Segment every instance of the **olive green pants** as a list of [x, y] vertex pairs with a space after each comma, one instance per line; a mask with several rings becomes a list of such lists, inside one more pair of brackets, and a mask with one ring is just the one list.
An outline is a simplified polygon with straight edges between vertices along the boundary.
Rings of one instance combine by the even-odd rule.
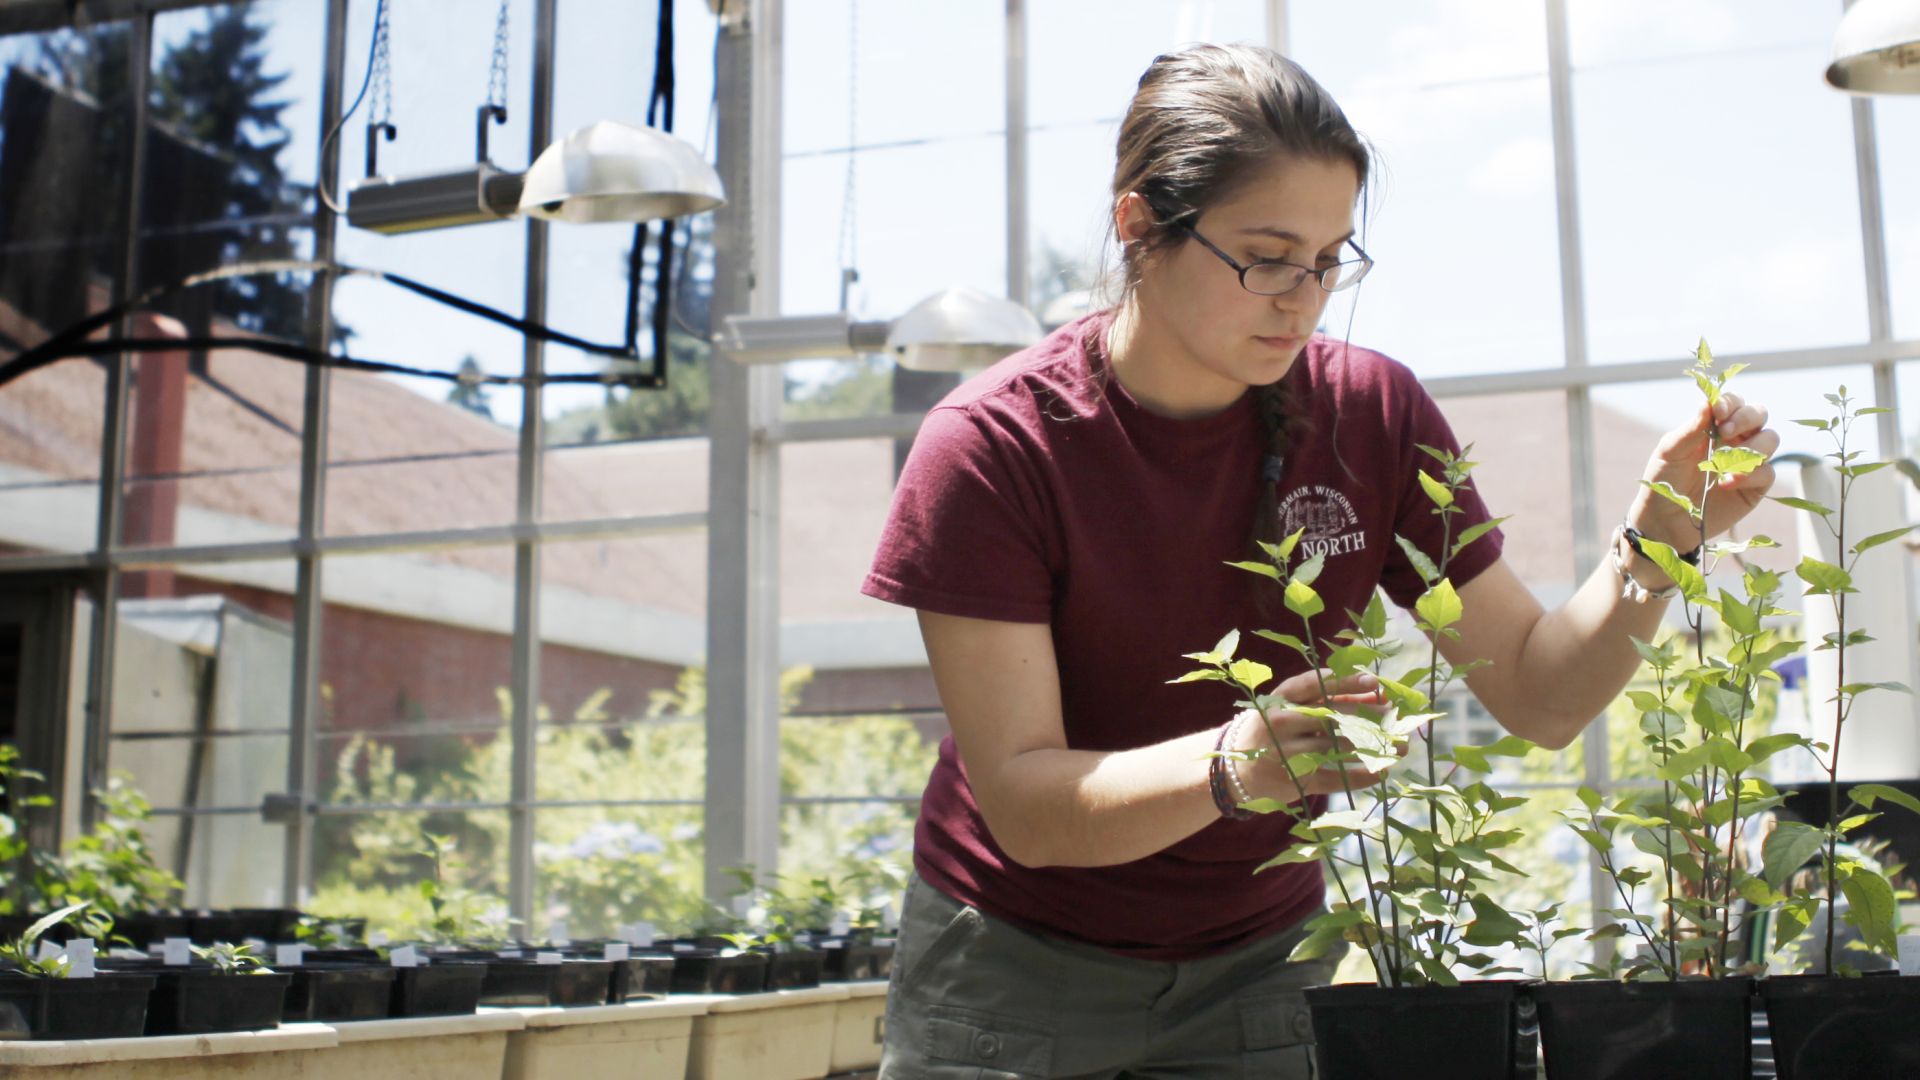
[[887, 1002], [881, 1080], [1003, 1080], [1031, 1078], [1174, 1080], [1302, 1080], [1311, 1076], [1311, 1032], [1302, 989], [1330, 982], [1338, 956], [1296, 965], [1285, 960], [1304, 932], [1297, 927], [1220, 956], [1177, 963], [1131, 959], [1012, 927], [941, 893], [914, 876], [907, 891]]

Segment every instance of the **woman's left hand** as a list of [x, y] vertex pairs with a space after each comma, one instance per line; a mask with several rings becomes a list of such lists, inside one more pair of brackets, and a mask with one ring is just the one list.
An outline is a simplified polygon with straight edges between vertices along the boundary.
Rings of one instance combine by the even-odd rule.
[[[1744, 447], [1771, 458], [1781, 444], [1778, 433], [1766, 426], [1768, 415], [1765, 407], [1745, 402], [1738, 394], [1726, 393], [1711, 407], [1703, 403], [1693, 423], [1665, 434], [1651, 457], [1644, 477], [1648, 483], [1664, 481], [1699, 507], [1708, 475], [1698, 468], [1714, 446]], [[1724, 477], [1715, 485], [1706, 505], [1706, 536], [1718, 536], [1747, 515], [1766, 496], [1776, 477], [1769, 459], [1750, 473]], [[1682, 552], [1693, 550], [1699, 543], [1698, 527], [1691, 522], [1684, 510], [1669, 500], [1643, 487], [1629, 514], [1628, 521], [1647, 536], [1667, 543]]]

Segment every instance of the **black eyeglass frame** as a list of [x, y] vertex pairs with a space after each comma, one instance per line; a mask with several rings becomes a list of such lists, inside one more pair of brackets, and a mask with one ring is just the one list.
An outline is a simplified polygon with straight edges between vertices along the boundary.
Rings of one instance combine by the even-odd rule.
[[[1356, 286], [1372, 268], [1374, 261], [1361, 247], [1350, 238], [1345, 242], [1361, 257], [1356, 260], [1344, 260], [1326, 268], [1313, 268], [1282, 260], [1263, 260], [1243, 265], [1200, 233], [1187, 221], [1177, 220], [1168, 223], [1184, 231], [1237, 272], [1241, 287], [1254, 295], [1271, 296], [1285, 295], [1294, 291], [1311, 275], [1324, 293], [1332, 293]], [[1300, 272], [1291, 285], [1277, 292], [1266, 293], [1252, 288], [1247, 283], [1247, 274], [1254, 269], [1283, 265]], [[1329, 287], [1326, 283], [1326, 275], [1358, 264], [1361, 268], [1350, 278], [1339, 279], [1337, 286]]]

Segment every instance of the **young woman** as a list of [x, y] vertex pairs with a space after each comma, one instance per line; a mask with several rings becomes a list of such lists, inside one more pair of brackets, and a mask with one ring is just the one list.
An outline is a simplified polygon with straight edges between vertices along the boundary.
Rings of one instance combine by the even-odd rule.
[[[884, 1077], [1304, 1077], [1309, 1033], [1299, 990], [1329, 979], [1332, 962], [1287, 963], [1301, 924], [1325, 903], [1317, 864], [1252, 873], [1289, 841], [1287, 815], [1229, 819], [1209, 788], [1209, 757], [1234, 711], [1228, 696], [1168, 683], [1227, 629], [1273, 626], [1252, 576], [1224, 564], [1258, 555], [1251, 541], [1305, 529], [1305, 547], [1324, 553], [1322, 637], [1340, 629], [1334, 613], [1362, 610], [1376, 586], [1407, 607], [1423, 586], [1393, 539], [1398, 534], [1435, 553], [1442, 542], [1414, 471], [1432, 462], [1417, 446], [1456, 447], [1444, 418], [1409, 370], [1388, 358], [1314, 333], [1330, 291], [1356, 284], [1372, 264], [1356, 242], [1353, 213], [1370, 173], [1370, 151], [1323, 89], [1290, 60], [1258, 47], [1193, 46], [1155, 59], [1122, 122], [1111, 198], [1124, 285], [1118, 302], [968, 381], [928, 414], [904, 471], [865, 592], [915, 609], [951, 731], [925, 793], [887, 1014]], [[1467, 683], [1508, 731], [1562, 748], [1622, 689], [1638, 661], [1628, 638], [1654, 634], [1669, 579], [1621, 545], [1625, 575], [1608, 559], [1563, 607], [1547, 613], [1501, 559], [1497, 530], [1455, 557], [1449, 572], [1467, 612], [1446, 658], [1490, 660]], [[1697, 494], [1710, 433], [1770, 456], [1779, 443], [1762, 410], [1730, 395], [1656, 446], [1645, 476]], [[1643, 492], [1624, 512], [1624, 526], [1689, 552], [1696, 532], [1682, 511]], [[1325, 770], [1294, 788], [1271, 756], [1240, 768], [1250, 794], [1294, 801], [1339, 790], [1340, 776]], [[1282, 673], [1286, 701], [1316, 704], [1319, 684], [1292, 653], [1247, 635], [1242, 648]], [[1765, 466], [1711, 499], [1711, 533], [1742, 518], [1773, 482]], [[1272, 716], [1287, 753], [1327, 748], [1318, 721], [1279, 709]], [[1370, 675], [1330, 688], [1337, 700], [1369, 696]], [[1470, 494], [1456, 531], [1490, 516]], [[1254, 747], [1258, 725], [1238, 725], [1238, 749]], [[1469, 301], [1471, 280], [1433, 281]]]

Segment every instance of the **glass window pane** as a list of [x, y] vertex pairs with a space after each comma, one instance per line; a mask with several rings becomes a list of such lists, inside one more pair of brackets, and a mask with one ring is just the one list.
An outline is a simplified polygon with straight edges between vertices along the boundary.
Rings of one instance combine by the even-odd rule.
[[1863, 341], [1866, 330], [1859, 215], [1848, 99], [1822, 82], [1837, 13], [1825, 6], [1787, 3], [1690, 5], [1685, 16], [1656, 5], [1581, 2], [1570, 5], [1570, 35], [1577, 48], [1574, 93], [1590, 349], [1595, 362], [1642, 360], [1680, 352], [1703, 334], [1722, 352], [1774, 350]]
[[[703, 910], [704, 843], [701, 828], [703, 812], [696, 790], [688, 806], [542, 809], [536, 813], [536, 916], [533, 934], [552, 937], [563, 927], [572, 939], [614, 937], [624, 925], [650, 921], [661, 936], [689, 926]], [[649, 728], [624, 751], [612, 753], [603, 748], [581, 748], [598, 765], [583, 761], [582, 775], [611, 776], [616, 766], [640, 763], [663, 776], [674, 769], [686, 772], [697, 784], [702, 772], [702, 733], [696, 721]], [[560, 753], [547, 746], [549, 761]]]
[[[326, 813], [315, 823], [314, 890], [301, 909], [317, 914], [342, 918], [365, 917], [369, 933], [384, 933], [396, 941], [417, 938], [427, 932], [434, 915], [418, 884], [434, 876], [434, 861], [425, 854], [427, 833], [449, 842], [440, 861], [439, 880], [461, 918], [463, 938], [486, 940], [520, 936], [507, 920], [508, 815], [502, 810], [416, 811], [383, 811]], [[376, 778], [392, 776], [389, 770], [374, 773]]]
[[[0, 315], [0, 358], [10, 358], [109, 302], [119, 272], [124, 233], [127, 23], [110, 23], [86, 29], [14, 36], [0, 41], [0, 61], [7, 70], [0, 91]], [[104, 370], [96, 363], [74, 357], [0, 387], [0, 551], [81, 551], [96, 545], [100, 445], [104, 413]]]
[[[1543, 7], [1520, 0], [1505, 0], [1462, 10], [1399, 2], [1385, 10], [1322, 2], [1289, 6], [1291, 53], [1339, 100], [1350, 121], [1375, 147], [1377, 164], [1360, 227], [1360, 241], [1379, 264], [1361, 288], [1334, 296], [1323, 317], [1323, 331], [1384, 350], [1429, 375], [1554, 367], [1563, 362], [1554, 172]], [[1495, 315], [1481, 299], [1463, 303], [1461, 287], [1499, 296]], [[1373, 27], [1393, 26], [1384, 39]]]
[[[1492, 515], [1513, 517], [1500, 528], [1506, 539], [1502, 558], [1549, 608], [1563, 601], [1575, 588], [1570, 498], [1567, 494], [1570, 474], [1565, 397], [1558, 391], [1443, 398], [1439, 403], [1462, 447], [1471, 447], [1470, 459], [1479, 463], [1471, 477]], [[1514, 423], [1514, 417], [1527, 417], [1527, 423]]]
[[1892, 328], [1893, 337], [1904, 339], [1920, 338], [1920, 100], [1883, 95], [1872, 98], [1884, 215], [1884, 235], [1888, 250]]
[[[280, 897], [285, 828], [263, 821], [256, 810], [268, 794], [286, 790], [293, 642], [286, 588], [294, 574], [292, 561], [183, 565], [127, 573], [118, 607], [109, 770], [123, 774], [162, 814], [148, 824], [156, 859], [185, 882], [184, 902], [190, 905], [276, 906]], [[241, 849], [255, 854], [241, 860], [230, 856]]]

